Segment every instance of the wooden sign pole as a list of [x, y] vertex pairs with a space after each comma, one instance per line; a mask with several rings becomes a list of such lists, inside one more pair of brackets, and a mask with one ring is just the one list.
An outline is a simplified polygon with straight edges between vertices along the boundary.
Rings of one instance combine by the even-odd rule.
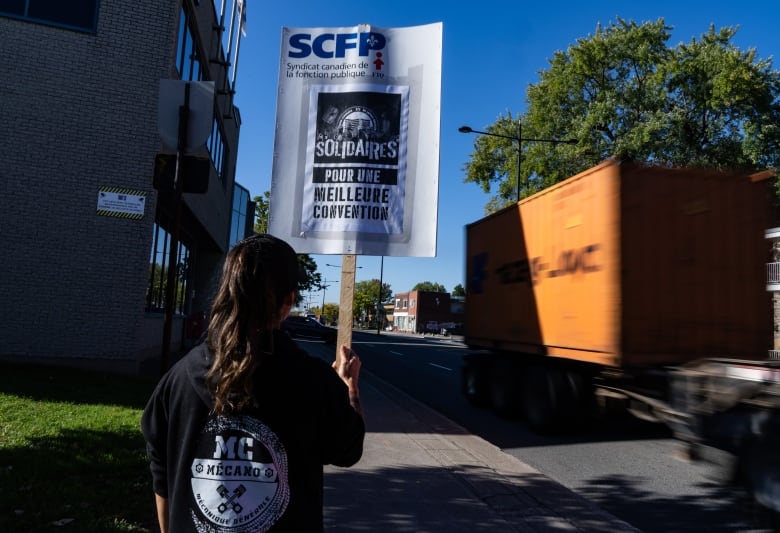
[[353, 309], [354, 291], [356, 267], [356, 255], [342, 255], [341, 285], [337, 341], [336, 350], [336, 359], [338, 360], [341, 356], [341, 346], [344, 345], [351, 348], [353, 316]]

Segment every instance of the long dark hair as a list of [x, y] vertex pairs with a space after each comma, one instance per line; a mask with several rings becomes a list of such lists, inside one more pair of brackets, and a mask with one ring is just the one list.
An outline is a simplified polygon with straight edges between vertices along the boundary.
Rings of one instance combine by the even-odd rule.
[[297, 292], [301, 278], [296, 252], [285, 241], [267, 234], [256, 234], [237, 243], [228, 253], [224, 264], [219, 288], [212, 307], [208, 331], [208, 345], [214, 356], [214, 361], [206, 377], [214, 400], [214, 412], [219, 414], [240, 409], [253, 402], [252, 384], [254, 372], [264, 357], [273, 352], [273, 330], [281, 318], [281, 311], [291, 292]]

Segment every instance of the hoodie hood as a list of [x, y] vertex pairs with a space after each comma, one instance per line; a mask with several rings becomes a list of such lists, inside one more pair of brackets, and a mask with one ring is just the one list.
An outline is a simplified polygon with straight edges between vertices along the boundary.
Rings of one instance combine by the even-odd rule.
[[[209, 349], [207, 343], [203, 342], [188, 353], [180, 363], [185, 365], [187, 378], [190, 384], [202, 402], [210, 410], [213, 406], [213, 401], [211, 393], [206, 383], [206, 376], [212, 364], [214, 356]], [[272, 365], [285, 362], [293, 364], [302, 357], [308, 357], [287, 334], [279, 330], [274, 330], [273, 345], [275, 350], [266, 363]], [[279, 357], [284, 357], [286, 361], [279, 361]]]

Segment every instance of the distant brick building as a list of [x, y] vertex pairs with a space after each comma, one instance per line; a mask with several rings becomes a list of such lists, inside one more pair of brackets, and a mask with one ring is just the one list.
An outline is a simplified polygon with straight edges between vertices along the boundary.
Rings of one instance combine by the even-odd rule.
[[[247, 190], [234, 186], [235, 167], [241, 118], [232, 101], [235, 85], [234, 58], [225, 44], [236, 50], [240, 24], [228, 24], [237, 11], [230, 0], [222, 17], [219, 2], [188, 0], [139, 0], [131, 5], [117, 0], [70, 0], [65, 8], [57, 2], [0, 2], [4, 73], [0, 80], [0, 110], [4, 131], [0, 151], [0, 223], [3, 251], [0, 255], [0, 322], [3, 334], [2, 358], [24, 362], [85, 366], [132, 374], [158, 363], [162, 342], [165, 272], [173, 264], [177, 290], [173, 336], [174, 350], [184, 339], [184, 316], [207, 308], [218, 268], [232, 240], [245, 233], [253, 218]], [[158, 96], [161, 79], [214, 81], [213, 126], [206, 142], [192, 153], [211, 161], [207, 194], [185, 194], [181, 220], [181, 244], [173, 261], [167, 256], [174, 216], [172, 200], [152, 187], [155, 155], [162, 150], [158, 121]], [[231, 233], [231, 218], [238, 227]], [[232, 37], [223, 29], [234, 28]]]
[[453, 303], [449, 293], [424, 291], [411, 291], [403, 293], [399, 293], [394, 296], [395, 304], [393, 312], [393, 319], [394, 327], [397, 331], [423, 333], [428, 322], [443, 323], [456, 322], [460, 320], [459, 315], [453, 312]]

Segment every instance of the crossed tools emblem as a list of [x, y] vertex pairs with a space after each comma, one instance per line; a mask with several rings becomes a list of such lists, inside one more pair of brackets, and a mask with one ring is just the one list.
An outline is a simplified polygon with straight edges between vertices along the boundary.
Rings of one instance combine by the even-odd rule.
[[242, 494], [246, 492], [246, 489], [243, 484], [239, 485], [231, 494], [228, 488], [221, 484], [220, 484], [217, 490], [221, 497], [225, 499], [218, 507], [219, 513], [224, 513], [228, 508], [229, 505], [235, 513], [238, 514], [244, 509], [237, 500]]

